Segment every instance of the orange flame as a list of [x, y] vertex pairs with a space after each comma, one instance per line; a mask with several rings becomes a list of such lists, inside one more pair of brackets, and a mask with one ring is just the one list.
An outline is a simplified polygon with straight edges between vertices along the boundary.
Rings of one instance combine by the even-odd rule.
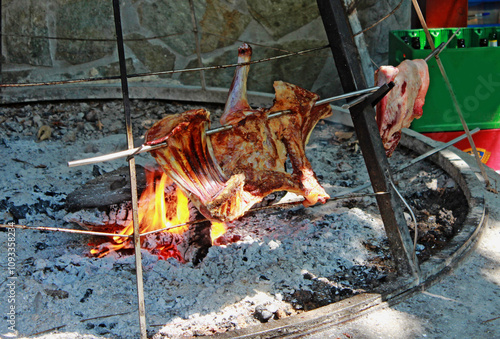
[[[146, 188], [141, 195], [138, 206], [138, 216], [140, 227], [140, 233], [143, 233], [188, 222], [189, 220], [189, 211], [187, 198], [176, 186], [176, 202], [167, 205], [165, 202], [165, 190], [167, 183], [171, 186], [172, 182], [165, 173], [157, 171], [146, 171], [146, 180], [147, 184]], [[177, 234], [181, 234], [187, 230], [188, 225], [177, 227], [168, 231]], [[128, 235], [133, 233], [133, 221], [119, 233]], [[117, 242], [121, 242], [124, 238], [116, 237], [113, 239]], [[176, 213], [174, 213], [173, 207], [176, 207]], [[158, 181], [158, 175], [161, 173], [160, 179]]]
[[[188, 225], [183, 225], [189, 222], [190, 216], [188, 199], [180, 189], [174, 185], [171, 179], [159, 169], [152, 170], [146, 170], [146, 187], [140, 197], [138, 204], [138, 215], [140, 234], [149, 232], [178, 225], [182, 225], [178, 227], [173, 228], [160, 232], [154, 233], [145, 237], [141, 237], [141, 247], [146, 249], [155, 254], [161, 259], [165, 259], [173, 257], [184, 263], [183, 257], [176, 246], [183, 240], [181, 235], [188, 230]], [[122, 249], [128, 249], [133, 248], [133, 242], [131, 238], [117, 237], [113, 237], [113, 241], [102, 244], [95, 248], [91, 249], [90, 253], [101, 258], [109, 253], [118, 251]], [[212, 222], [211, 233], [212, 245], [216, 239], [224, 234], [226, 230], [224, 223]], [[133, 235], [133, 223], [132, 221], [117, 234], [128, 235]], [[175, 188], [175, 194], [169, 194], [166, 202], [165, 189], [168, 187]]]
[[220, 237], [226, 233], [226, 227], [225, 223], [221, 223], [212, 221], [211, 230], [210, 234], [211, 236], [212, 245], [214, 245], [216, 239]]

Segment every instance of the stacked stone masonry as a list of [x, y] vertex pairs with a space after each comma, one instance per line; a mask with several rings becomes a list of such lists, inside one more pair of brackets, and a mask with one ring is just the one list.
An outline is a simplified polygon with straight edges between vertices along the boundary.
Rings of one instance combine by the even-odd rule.
[[[121, 0], [121, 7], [128, 74], [137, 74], [199, 67], [195, 39], [199, 39], [202, 67], [236, 63], [237, 48], [244, 40], [254, 47], [253, 60], [324, 46], [328, 44], [315, 0], [192, 0], [198, 32], [196, 36], [189, 0]], [[2, 0], [2, 83], [25, 83], [114, 76], [119, 75], [113, 16], [112, 0]], [[318, 93], [323, 97], [342, 93], [335, 66], [329, 48], [305, 54], [252, 65], [248, 86], [250, 91], [272, 93], [273, 81], [282, 79]], [[409, 28], [410, 0], [404, 0], [402, 6], [389, 18], [366, 33], [365, 38], [372, 61], [379, 65], [387, 62], [388, 30]], [[350, 11], [356, 10], [362, 27], [368, 27], [395, 8], [401, 0], [356, 1]], [[147, 78], [168, 86], [201, 86], [201, 77], [199, 71], [155, 76]], [[204, 71], [207, 87], [229, 88], [234, 68]]]

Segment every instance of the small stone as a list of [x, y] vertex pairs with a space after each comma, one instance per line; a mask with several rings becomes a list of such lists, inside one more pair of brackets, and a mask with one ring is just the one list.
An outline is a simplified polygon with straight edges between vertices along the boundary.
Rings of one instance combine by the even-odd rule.
[[307, 280], [311, 280], [315, 278], [314, 275], [309, 272], [305, 270], [301, 270], [303, 271], [301, 272], [303, 276], [303, 278]]
[[40, 242], [39, 242], [35, 244], [36, 251], [34, 252], [45, 250], [48, 246], [47, 244]]
[[32, 119], [34, 124], [38, 127], [41, 127], [43, 124], [41, 118], [38, 114], [35, 114]]
[[148, 129], [156, 122], [151, 119], [147, 119], [142, 121], [141, 122], [141, 126], [144, 128]]
[[15, 220], [24, 219], [29, 211], [29, 208], [27, 204], [23, 204], [19, 206], [11, 206], [9, 210], [9, 211], [15, 219]]
[[438, 184], [437, 179], [433, 178], [431, 181], [426, 183], [427, 188], [428, 188], [432, 190], [437, 190], [438, 186]]
[[69, 293], [66, 291], [61, 290], [57, 289], [56, 290], [50, 289], [46, 289], [44, 290], [46, 294], [56, 299], [65, 299], [69, 297]]
[[85, 128], [85, 123], [83, 122], [77, 122], [76, 125], [76, 130], [79, 132], [83, 131]]
[[15, 132], [19, 133], [23, 131], [23, 129], [22, 125], [16, 122], [12, 121], [9, 121], [4, 123], [4, 125], [10, 130], [14, 132]]
[[355, 133], [351, 132], [348, 132], [339, 131], [335, 132], [335, 134], [336, 138], [337, 137], [339, 141], [349, 140], [353, 135]]
[[103, 172], [101, 168], [97, 165], [94, 165], [92, 171], [93, 176], [96, 177], [97, 177], [103, 174]]
[[103, 335], [108, 334], [110, 333], [108, 327], [107, 329], [106, 324], [102, 323], [103, 324], [99, 324], [95, 329], [95, 331], [98, 333], [96, 334]]
[[76, 141], [76, 135], [75, 131], [70, 131], [64, 135], [62, 139], [65, 142], [72, 142]]
[[347, 163], [343, 161], [342, 161], [337, 164], [337, 170], [340, 172], [345, 172], [350, 171], [352, 170], [352, 166]]
[[446, 188], [454, 188], [456, 187], [456, 183], [455, 182], [452, 178], [448, 178], [444, 184], [443, 187]]
[[100, 74], [98, 70], [94, 67], [90, 69], [88, 73], [89, 75], [89, 77], [98, 77]]
[[47, 261], [44, 259], [36, 259], [35, 264], [35, 271], [39, 271], [45, 269], [47, 266]]
[[266, 306], [260, 305], [256, 307], [255, 313], [254, 315], [256, 319], [263, 323], [267, 322], [270, 319], [274, 316], [274, 313], [267, 309]]
[[90, 108], [89, 104], [85, 102], [81, 102], [80, 105], [80, 109], [85, 112], [86, 110], [87, 112]]
[[121, 131], [123, 129], [123, 125], [121, 121], [116, 121], [112, 122], [108, 125], [106, 125], [103, 121], [103, 126], [105, 126], [110, 130], [108, 131], [114, 132]]
[[94, 122], [98, 120], [98, 113], [97, 115], [96, 111], [92, 110], [93, 111], [89, 111], [85, 116], [85, 120], [87, 120], [89, 122]]
[[274, 250], [280, 247], [280, 242], [278, 241], [271, 240], [268, 245], [271, 250]]

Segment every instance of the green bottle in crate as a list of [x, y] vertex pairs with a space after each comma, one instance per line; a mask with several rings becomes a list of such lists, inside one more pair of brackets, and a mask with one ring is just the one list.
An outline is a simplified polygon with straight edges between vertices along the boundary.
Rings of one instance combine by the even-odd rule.
[[492, 32], [491, 34], [490, 32], [489, 47], [498, 47], [498, 41], [496, 32]]
[[[441, 59], [460, 105], [466, 121], [470, 129], [478, 127], [482, 129], [489, 129], [500, 128], [500, 48], [484, 46], [486, 40], [490, 44], [492, 36], [500, 34], [500, 27], [491, 26], [476, 28], [462, 28], [457, 35], [440, 54]], [[413, 121], [411, 128], [419, 132], [461, 131], [463, 128], [445, 83], [434, 58], [428, 61], [430, 81], [429, 89], [427, 93], [422, 117]], [[405, 30], [391, 31], [389, 38], [389, 65], [398, 66], [404, 59], [423, 59], [430, 53], [430, 49], [423, 48], [428, 44], [425, 32], [421, 29]], [[436, 47], [450, 38], [457, 29], [453, 28], [444, 28], [440, 29], [429, 29]], [[403, 41], [405, 35], [411, 40], [416, 37], [420, 42], [420, 48], [414, 48]]]

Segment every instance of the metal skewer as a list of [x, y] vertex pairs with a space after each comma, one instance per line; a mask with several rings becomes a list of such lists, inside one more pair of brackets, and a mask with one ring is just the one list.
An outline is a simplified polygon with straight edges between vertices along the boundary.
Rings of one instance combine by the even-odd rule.
[[427, 62], [441, 52], [448, 44], [459, 31], [458, 29], [450, 38], [447, 42], [443, 42], [436, 48], [426, 57], [423, 59]]
[[[437, 147], [417, 157], [406, 164], [398, 168], [393, 172], [398, 173], [418, 162], [425, 159], [434, 154], [445, 149], [462, 140], [468, 137], [466, 133], [465, 133], [452, 140]], [[330, 198], [336, 198], [341, 197], [345, 195], [355, 193], [370, 187], [372, 183], [368, 182], [355, 188], [344, 191], [337, 194]], [[473, 129], [475, 130], [470, 131], [471, 135], [481, 130], [478, 128]]]
[[[426, 57], [423, 59], [426, 63], [427, 62], [432, 58], [439, 54], [448, 44], [459, 31], [459, 29], [457, 29], [454, 33], [447, 41], [442, 43], [436, 48]], [[365, 90], [360, 94], [367, 93], [362, 96], [359, 97], [352, 101], [341, 106], [344, 109], [348, 109], [364, 101], [372, 92], [365, 92], [368, 90]], [[373, 87], [370, 89], [374, 89], [373, 92], [377, 90], [380, 87]], [[346, 98], [350, 97], [352, 96], [346, 96]], [[357, 92], [353, 92], [351, 93], [355, 93]], [[329, 99], [324, 99], [327, 100]]]
[[[165, 147], [166, 143], [162, 143], [155, 145], [146, 145], [144, 144], [136, 148], [126, 150], [86, 159], [76, 160], [68, 162], [68, 167], [74, 167], [118, 159], [124, 157], [134, 156], [141, 153], [148, 152], [164, 147]], [[316, 102], [315, 106], [327, 104], [336, 101], [352, 97], [377, 91], [380, 87], [372, 87], [367, 89], [344, 94], [337, 96], [324, 99]], [[231, 129], [233, 125], [225, 125], [213, 129], [207, 130], [206, 134], [209, 135]], [[275, 112], [268, 115], [269, 120], [292, 112], [288, 110]]]
[[[124, 157], [130, 157], [141, 153], [148, 152], [164, 147], [165, 147], [166, 143], [162, 143], [155, 145], [146, 145], [144, 144], [136, 148], [131, 149], [108, 154], [91, 158], [76, 160], [68, 162], [68, 167], [74, 167], [108, 161], [118, 159]], [[363, 95], [358, 99], [344, 106], [348, 107], [352, 106], [362, 101], [370, 94], [375, 92], [381, 88], [378, 86], [368, 88], [320, 100], [315, 103], [315, 106], [318, 106], [349, 98]], [[442, 43], [429, 54], [424, 60], [427, 62], [433, 57], [439, 54], [447, 45], [459, 31], [458, 29], [447, 41]], [[207, 130], [206, 134], [209, 135], [228, 130], [232, 128], [232, 125], [225, 125], [213, 129]], [[291, 112], [287, 110], [287, 111], [274, 112], [267, 117], [271, 119]]]
[[349, 98], [360, 95], [372, 93], [378, 90], [380, 88], [377, 86], [369, 88], [362, 90], [355, 91], [353, 92], [347, 93], [337, 96], [320, 100], [315, 103], [315, 106], [317, 106]]

